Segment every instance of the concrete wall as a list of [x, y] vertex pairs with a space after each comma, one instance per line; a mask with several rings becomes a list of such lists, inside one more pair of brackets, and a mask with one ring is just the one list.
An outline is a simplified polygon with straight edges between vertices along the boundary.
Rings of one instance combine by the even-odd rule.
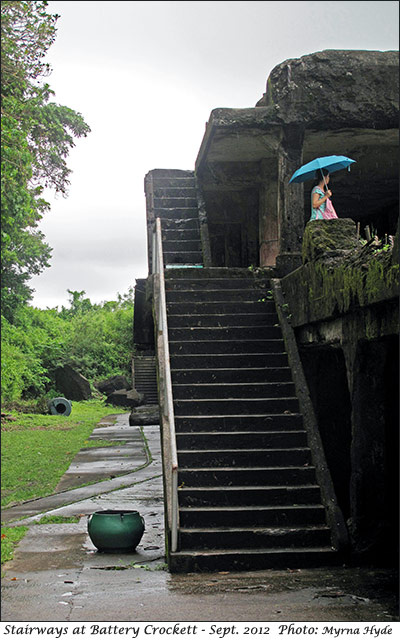
[[354, 556], [391, 564], [398, 554], [398, 336], [399, 327], [398, 304], [398, 256], [395, 245], [388, 249], [377, 241], [366, 244], [357, 239], [356, 226], [351, 220], [313, 222], [308, 224], [303, 243], [303, 266], [280, 280], [291, 324], [294, 329], [324, 448], [339, 504], [347, 522]]

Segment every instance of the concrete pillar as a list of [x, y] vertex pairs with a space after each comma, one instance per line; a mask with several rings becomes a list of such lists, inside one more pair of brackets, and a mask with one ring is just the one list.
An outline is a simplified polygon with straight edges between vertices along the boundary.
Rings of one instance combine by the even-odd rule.
[[262, 175], [262, 183], [259, 194], [259, 263], [260, 267], [266, 267], [275, 266], [276, 258], [279, 253], [279, 242], [280, 230], [278, 212], [278, 162], [272, 167], [270, 161], [262, 161], [261, 169]]
[[301, 252], [302, 240], [305, 222], [303, 184], [289, 184], [290, 177], [303, 163], [303, 153], [304, 127], [297, 125], [289, 125], [284, 127], [278, 163], [278, 186], [279, 190], [278, 197], [279, 224], [280, 230], [279, 255], [277, 259], [277, 265], [279, 276], [283, 276], [301, 265]]

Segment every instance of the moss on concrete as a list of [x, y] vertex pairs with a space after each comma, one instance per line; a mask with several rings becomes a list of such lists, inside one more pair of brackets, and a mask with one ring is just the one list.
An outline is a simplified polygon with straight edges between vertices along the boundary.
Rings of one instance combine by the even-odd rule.
[[309, 222], [306, 227], [303, 238], [302, 251], [302, 256], [303, 264], [317, 260], [332, 252], [336, 253], [337, 251], [344, 252], [350, 251], [354, 252], [358, 246], [356, 225], [352, 219], [333, 219], [329, 220], [317, 220]]
[[399, 266], [393, 253], [393, 248], [377, 240], [367, 244], [356, 239], [356, 228], [353, 221], [345, 219], [328, 221], [314, 221], [308, 224], [305, 231], [303, 243], [303, 266], [282, 279], [282, 286], [292, 314], [292, 325], [297, 326], [324, 319], [340, 316], [354, 310], [393, 299], [398, 297]]

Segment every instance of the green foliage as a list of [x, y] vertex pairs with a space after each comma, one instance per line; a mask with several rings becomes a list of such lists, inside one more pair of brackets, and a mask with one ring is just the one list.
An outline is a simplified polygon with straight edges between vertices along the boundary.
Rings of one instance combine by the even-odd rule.
[[1, 563], [2, 565], [13, 558], [13, 553], [14, 549], [17, 544], [25, 535], [28, 529], [26, 526], [20, 526], [16, 527], [7, 527], [1, 528]]
[[6, 399], [9, 401], [14, 401], [20, 398], [23, 392], [31, 389], [38, 394], [43, 393], [46, 384], [49, 380], [46, 375], [46, 371], [40, 360], [40, 356], [34, 343], [34, 335], [30, 336], [24, 327], [12, 325], [2, 316], [1, 359], [2, 381], [2, 400]]
[[83, 292], [70, 291], [70, 308], [41, 310], [27, 305], [21, 305], [15, 313], [13, 323], [2, 317], [1, 357], [2, 361], [2, 401], [8, 403], [17, 401], [22, 398], [37, 398], [55, 392], [55, 372], [58, 366], [70, 365], [90, 380], [94, 381], [116, 374], [130, 375], [133, 344], [133, 289], [125, 295], [117, 295], [117, 300], [93, 305]]
[[68, 468], [76, 453], [84, 446], [95, 426], [101, 418], [110, 413], [110, 409], [102, 402], [73, 402], [71, 416], [29, 415], [14, 412], [16, 421], [4, 422], [1, 441], [2, 455], [2, 506], [8, 505], [51, 494], [62, 476]]
[[71, 338], [71, 355], [70, 364], [78, 369], [89, 379], [103, 378], [120, 372], [129, 375], [132, 355], [133, 325], [133, 308], [121, 308], [103, 307], [99, 309], [93, 309], [74, 318], [73, 325], [73, 334]]
[[42, 79], [50, 73], [50, 66], [42, 61], [55, 38], [57, 15], [49, 15], [46, 10], [48, 3], [44, 1], [2, 1], [1, 6], [1, 95], [2, 103], [1, 120], [2, 142], [1, 150], [2, 162], [1, 195], [2, 307], [3, 314], [9, 320], [13, 320], [17, 307], [31, 298], [31, 289], [28, 284], [29, 278], [42, 272], [49, 264], [51, 250], [38, 228], [38, 224], [49, 205], [41, 196], [45, 187], [54, 188], [57, 192], [66, 193], [70, 171], [65, 160], [74, 144], [74, 137], [86, 136], [90, 129], [80, 114], [67, 107], [49, 102], [54, 93]]

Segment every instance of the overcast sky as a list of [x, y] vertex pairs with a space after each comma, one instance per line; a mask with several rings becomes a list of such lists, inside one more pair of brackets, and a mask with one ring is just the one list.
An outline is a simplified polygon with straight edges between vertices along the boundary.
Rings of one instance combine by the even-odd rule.
[[210, 111], [218, 107], [236, 108], [253, 107], [263, 94], [270, 71], [281, 62], [325, 49], [398, 50], [398, 2], [326, 2], [276, 1], [216, 2], [140, 2], [108, 1], [49, 1], [48, 12], [59, 14], [57, 37], [47, 56], [53, 70], [48, 82], [56, 94], [54, 100], [81, 113], [93, 131], [84, 139], [78, 139], [68, 159], [68, 166], [73, 170], [68, 198], [46, 194], [52, 209], [42, 220], [40, 227], [53, 250], [51, 266], [29, 283], [35, 290], [33, 305], [44, 308], [67, 305], [68, 290], [84, 290], [92, 302], [111, 300], [135, 284], [135, 279], [147, 277], [144, 175], [154, 168], [193, 170]]

